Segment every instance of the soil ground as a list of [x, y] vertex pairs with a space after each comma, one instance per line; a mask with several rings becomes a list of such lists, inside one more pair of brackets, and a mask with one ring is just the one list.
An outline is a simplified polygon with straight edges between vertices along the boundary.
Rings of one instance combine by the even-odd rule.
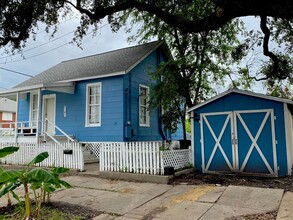
[[[224, 186], [233, 185], [249, 186], [253, 187], [270, 188], [274, 188], [283, 189], [286, 191], [293, 191], [293, 177], [289, 176], [289, 177], [276, 178], [262, 177], [253, 177], [237, 175], [206, 174], [202, 174], [196, 172], [191, 174], [177, 177], [170, 183], [174, 185], [179, 184], [197, 185], [204, 184], [215, 184]], [[70, 205], [66, 203], [50, 203], [46, 206], [52, 210], [56, 209], [65, 213], [69, 213], [75, 216], [79, 216], [78, 220], [79, 219], [87, 219], [89, 220], [96, 216], [100, 215], [101, 213], [87, 208], [84, 206], [80, 206]], [[229, 220], [275, 220], [277, 215], [277, 211], [256, 215], [242, 216]], [[0, 208], [0, 216], [10, 213], [11, 214], [12, 208]], [[44, 216], [43, 219], [49, 219]]]
[[261, 177], [251, 176], [233, 175], [211, 174], [204, 174], [196, 172], [191, 174], [178, 177], [172, 180], [171, 184], [183, 184], [181, 183], [193, 185], [204, 184], [216, 184], [224, 186], [233, 185], [249, 186], [253, 187], [270, 188], [284, 189], [284, 191], [293, 191], [293, 176], [273, 178], [271, 177]]
[[[194, 173], [178, 177], [172, 180], [171, 184], [186, 184], [190, 185], [207, 184], [213, 184], [225, 186], [234, 185], [256, 187], [265, 188], [269, 188], [284, 189], [284, 191], [289, 191], [293, 192], [293, 176], [281, 177], [276, 178], [268, 177], [244, 176], [240, 175], [206, 174], [196, 172]], [[251, 215], [238, 217], [230, 220], [275, 220], [277, 216], [277, 211], [266, 213], [255, 215]]]

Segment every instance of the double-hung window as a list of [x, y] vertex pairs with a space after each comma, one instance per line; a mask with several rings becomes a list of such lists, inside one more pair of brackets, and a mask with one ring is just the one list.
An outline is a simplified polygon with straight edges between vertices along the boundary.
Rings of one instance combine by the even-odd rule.
[[101, 126], [101, 83], [92, 83], [94, 84], [89, 84], [87, 85], [86, 98], [86, 126]]
[[148, 87], [144, 85], [140, 85], [139, 88], [139, 116], [140, 126], [144, 126], [146, 127], [150, 126], [150, 116], [148, 108], [149, 94], [149, 87]]
[[13, 119], [13, 113], [11, 112], [2, 112], [2, 120], [5, 121], [12, 121]]

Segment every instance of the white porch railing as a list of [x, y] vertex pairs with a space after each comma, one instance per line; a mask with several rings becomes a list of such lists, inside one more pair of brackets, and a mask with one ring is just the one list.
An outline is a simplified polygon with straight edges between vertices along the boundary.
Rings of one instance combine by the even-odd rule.
[[[72, 169], [77, 169], [83, 171], [84, 169], [84, 163], [82, 149], [78, 143], [71, 143], [69, 144], [65, 143], [61, 145], [50, 143], [52, 144], [45, 144], [41, 145], [34, 143], [25, 143], [21, 144], [9, 143], [0, 143], [0, 149], [6, 146], [18, 146], [19, 150], [12, 154], [0, 159], [0, 164], [26, 165], [37, 155], [42, 152], [48, 152], [50, 156], [37, 166], [52, 167], [64, 167]], [[65, 152], [70, 153], [65, 155]]]
[[164, 167], [171, 166], [175, 169], [183, 168], [191, 163], [191, 152], [189, 149], [183, 150], [170, 150], [160, 151], [160, 147], [162, 146], [162, 142], [99, 142], [100, 151], [100, 171], [106, 171], [127, 172], [131, 173], [152, 174], [158, 175], [159, 174], [164, 175]]
[[48, 136], [56, 143], [60, 145], [60, 142], [55, 139], [51, 134], [46, 131], [45, 131], [48, 126], [49, 125], [54, 127], [54, 129], [56, 129], [67, 138], [67, 143], [69, 144], [71, 142], [75, 142], [75, 140], [73, 139], [60, 128], [55, 124], [51, 122], [51, 121], [46, 118], [45, 118], [43, 130], [44, 136], [46, 141], [46, 136]]
[[[48, 137], [56, 143], [60, 145], [60, 142], [52, 135], [47, 132], [46, 129], [48, 125], [54, 127], [54, 130], [58, 130], [63, 136], [67, 138], [67, 143], [75, 142], [76, 141], [72, 138], [59, 127], [55, 124], [50, 121], [47, 118], [43, 121], [30, 121], [12, 122], [8, 122], [0, 123], [0, 143], [7, 142], [9, 136], [10, 143], [12, 138], [14, 138], [13, 142], [32, 142], [32, 139], [34, 139], [34, 142], [38, 143], [38, 136], [40, 135], [44, 135], [44, 141], [46, 141], [47, 137]], [[25, 141], [24, 138], [28, 138], [28, 141]], [[18, 141], [20, 137], [21, 141]]]

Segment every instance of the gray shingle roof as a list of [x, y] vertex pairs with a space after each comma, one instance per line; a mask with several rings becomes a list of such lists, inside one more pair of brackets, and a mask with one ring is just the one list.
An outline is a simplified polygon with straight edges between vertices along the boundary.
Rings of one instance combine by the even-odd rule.
[[16, 88], [35, 85], [40, 84], [52, 83], [60, 81], [71, 80], [83, 78], [87, 78], [104, 75], [111, 74], [119, 72], [124, 72], [128, 70], [161, 45], [161, 42], [155, 41], [157, 42], [153, 42], [141, 45], [125, 48], [104, 53], [81, 58], [77, 59], [70, 60], [62, 62], [27, 80], [21, 83], [13, 88]]

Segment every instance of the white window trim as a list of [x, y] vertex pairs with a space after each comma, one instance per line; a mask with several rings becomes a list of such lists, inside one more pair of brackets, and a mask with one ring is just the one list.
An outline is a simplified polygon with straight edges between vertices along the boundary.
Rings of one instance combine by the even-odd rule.
[[[100, 82], [96, 83], [91, 83], [86, 85], [86, 104], [85, 121], [85, 127], [100, 127], [101, 125], [101, 117], [102, 111], [101, 113], [102, 99], [102, 83]], [[99, 86], [100, 88], [100, 106], [99, 110], [100, 114], [99, 115], [99, 123], [94, 124], [90, 124], [89, 121], [89, 88], [93, 86]]]
[[13, 113], [11, 112], [2, 112], [2, 121], [13, 121]]
[[[30, 104], [29, 119], [29, 123], [31, 127], [33, 123], [32, 119], [33, 121], [32, 117], [33, 105], [33, 95], [37, 95], [37, 99], [39, 98], [38, 95], [38, 93], [36, 92], [31, 92], [30, 95]], [[39, 106], [37, 106], [37, 113], [38, 111]], [[38, 99], [37, 101], [37, 105], [38, 105]]]
[[150, 90], [148, 86], [140, 84], [139, 85], [139, 123], [140, 127], [150, 127], [150, 114], [149, 110], [147, 110], [147, 114], [146, 123], [141, 123], [140, 120], [141, 113], [140, 110], [141, 105], [140, 100], [140, 88], [144, 88], [147, 89], [147, 96], [148, 94], [147, 100], [148, 102], [149, 98]]

